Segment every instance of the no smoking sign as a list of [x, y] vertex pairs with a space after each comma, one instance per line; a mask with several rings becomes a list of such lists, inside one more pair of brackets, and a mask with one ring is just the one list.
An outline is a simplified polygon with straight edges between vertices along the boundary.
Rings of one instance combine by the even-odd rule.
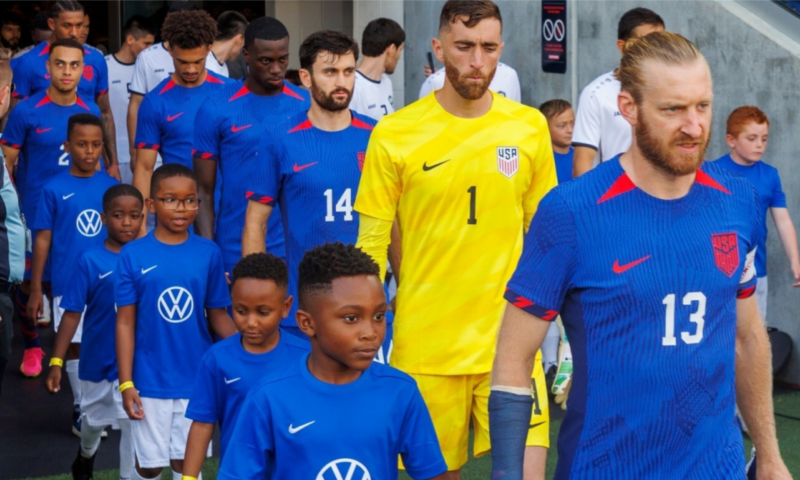
[[542, 37], [541, 41], [542, 45], [542, 68], [544, 72], [564, 74], [566, 71], [567, 58], [566, 0], [542, 0], [542, 22], [541, 27]]

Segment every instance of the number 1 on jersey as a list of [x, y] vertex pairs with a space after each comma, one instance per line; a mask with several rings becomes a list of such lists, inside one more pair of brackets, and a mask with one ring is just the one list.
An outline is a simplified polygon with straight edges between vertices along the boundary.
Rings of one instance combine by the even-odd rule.
[[[353, 217], [352, 196], [350, 188], [347, 188], [336, 203], [335, 207], [335, 211], [339, 213], [344, 213], [344, 221], [352, 221]], [[336, 219], [334, 215], [333, 193], [332, 189], [327, 189], [324, 193], [326, 200], [327, 207], [325, 219], [326, 222], [334, 222]]]
[[470, 225], [477, 225], [476, 212], [476, 186], [471, 186], [467, 191], [470, 195], [470, 214], [467, 223]]

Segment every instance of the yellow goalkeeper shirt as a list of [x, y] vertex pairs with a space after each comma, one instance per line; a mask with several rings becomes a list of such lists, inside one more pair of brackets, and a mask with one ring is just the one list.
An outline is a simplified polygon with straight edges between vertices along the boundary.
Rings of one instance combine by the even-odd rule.
[[524, 234], [543, 196], [557, 184], [553, 153], [546, 119], [539, 111], [494, 94], [492, 108], [480, 118], [462, 118], [451, 115], [442, 108], [433, 93], [382, 119], [371, 135], [354, 209], [362, 214], [387, 221], [398, 219], [402, 235], [402, 254], [391, 364], [407, 372], [438, 375], [468, 375], [491, 371], [497, 336], [505, 305], [503, 294], [521, 254]]

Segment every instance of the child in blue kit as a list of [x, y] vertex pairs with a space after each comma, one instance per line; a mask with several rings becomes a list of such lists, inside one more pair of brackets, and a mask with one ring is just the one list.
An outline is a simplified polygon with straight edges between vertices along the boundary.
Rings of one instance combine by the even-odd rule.
[[104, 429], [108, 426], [121, 429], [120, 452], [120, 479], [130, 479], [133, 465], [133, 455], [130, 430], [130, 421], [122, 408], [117, 371], [115, 346], [116, 314], [114, 299], [114, 284], [119, 253], [123, 246], [136, 238], [143, 220], [143, 199], [139, 191], [130, 185], [114, 185], [103, 194], [103, 221], [108, 233], [102, 246], [86, 250], [78, 258], [61, 302], [63, 312], [60, 329], [57, 334], [46, 387], [52, 393], [59, 392], [64, 356], [75, 333], [83, 322], [83, 345], [79, 374], [82, 396], [80, 408], [82, 412], [81, 444], [77, 456], [72, 465], [73, 478], [79, 480], [92, 479], [94, 461]]
[[553, 149], [558, 183], [561, 184], [568, 182], [573, 178], [572, 175], [574, 148], [572, 146], [572, 138], [575, 121], [575, 115], [571, 105], [568, 101], [560, 99], [552, 99], [540, 105], [539, 109], [547, 120]]
[[397, 480], [399, 454], [407, 472], [414, 479], [444, 479], [447, 469], [429, 413], [414, 380], [397, 369], [372, 361], [384, 340], [387, 303], [379, 276], [379, 268], [368, 255], [355, 247], [337, 242], [319, 246], [307, 252], [299, 264], [298, 292], [300, 307], [296, 314], [298, 327], [311, 339], [311, 352], [278, 374], [267, 377], [252, 389], [242, 408], [217, 478], [221, 480], [267, 479], [294, 480], [338, 478]]
[[184, 416], [197, 372], [204, 354], [212, 345], [211, 330], [224, 339], [237, 332], [226, 309], [231, 305], [220, 249], [215, 243], [190, 233], [188, 229], [195, 219], [199, 205], [196, 180], [191, 170], [179, 164], [167, 164], [157, 169], [152, 176], [150, 186], [151, 197], [146, 200], [148, 209], [157, 219], [153, 232], [125, 246], [120, 256], [115, 291], [117, 306], [117, 356], [120, 386], [125, 410], [132, 422], [132, 437], [137, 464], [131, 477], [135, 480], [158, 478], [164, 467], [171, 466], [174, 479], [181, 479], [185, 449], [191, 421]]
[[[67, 138], [64, 144], [64, 151], [70, 154], [71, 162], [69, 170], [58, 174], [45, 185], [42, 191], [33, 229], [37, 231], [33, 251], [31, 294], [26, 308], [29, 318], [35, 318], [42, 309], [43, 299], [42, 281], [46, 263], [50, 258], [53, 301], [53, 313], [55, 328], [58, 332], [64, 311], [60, 304], [73, 272], [76, 260], [82, 252], [102, 246], [106, 238], [105, 231], [101, 218], [104, 192], [120, 182], [97, 170], [103, 149], [103, 128], [101, 119], [93, 114], [83, 113], [71, 116], [68, 121]], [[79, 379], [79, 355], [83, 324], [79, 324], [72, 339], [72, 344], [66, 353], [66, 369], [74, 397], [73, 422], [73, 432], [80, 436], [81, 383]]]
[[266, 376], [282, 372], [306, 355], [310, 347], [309, 343], [280, 330], [280, 321], [288, 315], [293, 299], [288, 293], [288, 272], [285, 262], [272, 254], [256, 253], [242, 258], [233, 269], [231, 292], [234, 322], [239, 332], [212, 347], [203, 357], [186, 414], [193, 421], [187, 444], [183, 478], [196, 478], [201, 469], [205, 454], [214, 432], [215, 423], [219, 423], [221, 430], [220, 454], [223, 458], [241, 406], [252, 387]]

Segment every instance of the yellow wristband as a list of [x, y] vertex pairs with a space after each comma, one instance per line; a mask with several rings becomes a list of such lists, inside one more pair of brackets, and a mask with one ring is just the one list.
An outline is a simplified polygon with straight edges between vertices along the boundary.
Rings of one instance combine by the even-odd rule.
[[125, 382], [120, 385], [119, 388], [120, 393], [121, 393], [130, 388], [132, 388], [135, 386], [134, 385], [132, 381], [127, 381], [129, 382]]
[[64, 362], [63, 361], [61, 358], [53, 357], [52, 357], [49, 363], [49, 366], [55, 366], [62, 367]]
[[182, 480], [198, 480], [196, 479], [198, 478], [194, 477], [183, 475], [182, 478]]

